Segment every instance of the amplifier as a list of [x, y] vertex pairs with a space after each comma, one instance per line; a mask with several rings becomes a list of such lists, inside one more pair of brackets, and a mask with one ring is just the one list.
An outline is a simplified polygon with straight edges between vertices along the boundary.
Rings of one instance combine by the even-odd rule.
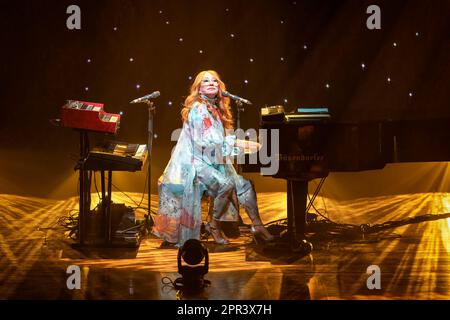
[[[142, 238], [144, 232], [144, 228], [142, 223], [136, 220], [135, 215], [135, 210], [131, 207], [127, 206], [124, 204], [111, 203], [110, 211], [111, 217], [111, 242], [109, 245], [116, 247], [138, 247]], [[100, 245], [98, 246], [108, 245], [106, 239], [108, 224], [106, 218], [103, 214], [102, 203], [87, 215], [86, 224], [86, 228], [87, 232], [85, 241], [87, 245]]]

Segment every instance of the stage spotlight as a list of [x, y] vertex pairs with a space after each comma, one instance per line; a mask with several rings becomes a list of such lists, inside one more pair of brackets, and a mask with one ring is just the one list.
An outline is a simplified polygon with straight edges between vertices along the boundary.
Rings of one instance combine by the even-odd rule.
[[[179, 249], [177, 258], [178, 262], [178, 272], [182, 277], [177, 279], [175, 283], [178, 288], [188, 290], [200, 290], [210, 284], [210, 280], [205, 280], [204, 277], [208, 272], [209, 266], [209, 258], [208, 251], [200, 241], [195, 239], [191, 239], [186, 241], [184, 245]], [[188, 265], [182, 266], [182, 259]], [[203, 265], [200, 264], [204, 261]]]

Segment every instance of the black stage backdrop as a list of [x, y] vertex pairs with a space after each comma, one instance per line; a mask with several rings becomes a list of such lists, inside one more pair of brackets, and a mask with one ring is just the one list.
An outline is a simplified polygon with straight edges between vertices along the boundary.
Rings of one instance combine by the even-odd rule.
[[[354, 0], [240, 1], [119, 1], [50, 1], [29, 1], [2, 1], [0, 5], [1, 63], [0, 192], [49, 197], [76, 195], [76, 176], [73, 170], [78, 149], [78, 135], [73, 131], [52, 126], [48, 119], [57, 118], [66, 99], [72, 99], [104, 103], [106, 112], [124, 112], [118, 139], [130, 142], [145, 143], [147, 138], [147, 110], [145, 105], [130, 105], [128, 101], [156, 90], [161, 91], [161, 97], [156, 100], [155, 132], [152, 183], [155, 191], [157, 180], [168, 160], [174, 143], [169, 141], [172, 131], [181, 126], [179, 113], [193, 76], [203, 69], [213, 69], [219, 72], [231, 92], [250, 99], [254, 104], [246, 109], [241, 120], [242, 128], [258, 128], [260, 107], [283, 104], [288, 111], [300, 107], [328, 106], [335, 120], [354, 121], [389, 119], [432, 119], [450, 116], [448, 89], [450, 81], [450, 0], [420, 0], [358, 1]], [[146, 175], [142, 173], [117, 175], [117, 184], [127, 191], [142, 191]], [[373, 3], [381, 7], [381, 30], [370, 30], [366, 27], [367, 7]], [[66, 8], [74, 3], [81, 8], [81, 30], [68, 30]], [[259, 191], [284, 190], [283, 182], [267, 178], [257, 185]]]

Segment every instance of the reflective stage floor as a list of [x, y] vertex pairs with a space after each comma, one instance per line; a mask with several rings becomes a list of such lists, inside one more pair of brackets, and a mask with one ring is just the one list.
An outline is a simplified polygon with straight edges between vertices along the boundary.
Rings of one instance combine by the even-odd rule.
[[[335, 233], [321, 234], [320, 229], [311, 239], [315, 250], [309, 255], [291, 254], [275, 250], [263, 253], [246, 232], [226, 246], [205, 242], [209, 251], [210, 263], [209, 271], [205, 278], [211, 281], [211, 286], [198, 293], [181, 292], [161, 282], [164, 276], [174, 280], [179, 276], [177, 269], [177, 250], [172, 248], [160, 249], [161, 240], [147, 235], [137, 249], [113, 248], [74, 249], [63, 228], [57, 225], [58, 218], [77, 208], [77, 197], [61, 201], [0, 194], [0, 248], [2, 257], [0, 263], [0, 299], [208, 299], [257, 300], [361, 299], [450, 299], [450, 219], [444, 214], [450, 212], [450, 194], [438, 193], [426, 193], [366, 198], [343, 202], [319, 198], [315, 201], [317, 210], [335, 222], [356, 225], [368, 224], [373, 225], [391, 221], [404, 221], [397, 226], [390, 224], [384, 225], [382, 232], [368, 236], [343, 237]], [[286, 197], [284, 193], [260, 193], [258, 200], [263, 221], [268, 222], [286, 217]], [[75, 264], [81, 269], [81, 289], [67, 289], [67, 267]], [[381, 289], [367, 289], [367, 268], [373, 265], [379, 266]], [[113, 194], [113, 201], [133, 206], [132, 200], [139, 202], [142, 195], [130, 193], [130, 199], [121, 194]], [[404, 220], [429, 214], [433, 214], [422, 219]], [[242, 212], [244, 222], [249, 223], [248, 217]], [[151, 206], [156, 209], [156, 195]], [[145, 212], [136, 212], [141, 218]]]

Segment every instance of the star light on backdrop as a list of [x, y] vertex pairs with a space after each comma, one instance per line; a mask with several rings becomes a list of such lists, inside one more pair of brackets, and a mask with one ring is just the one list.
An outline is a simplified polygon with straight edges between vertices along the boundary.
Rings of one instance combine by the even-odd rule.
[[[364, 61], [359, 65], [363, 71], [367, 69], [367, 65]], [[231, 39], [237, 39], [236, 34], [233, 32], [228, 34]], [[286, 61], [285, 57], [282, 56], [278, 58], [280, 63], [285, 63]], [[185, 39], [180, 36], [177, 39], [178, 43], [185, 42]], [[163, 22], [167, 27], [171, 24], [170, 20], [163, 20]], [[307, 43], [305, 43], [301, 46], [305, 51], [309, 48]], [[385, 79], [389, 85], [392, 81], [390, 75]], [[247, 60], [252, 64], [255, 63], [255, 58], [252, 57]], [[391, 45], [395, 48], [399, 47], [398, 46], [398, 42], [394, 41]], [[286, 21], [285, 19], [279, 20], [280, 25], [285, 25]], [[243, 82], [244, 86], [249, 84], [249, 79], [244, 79]], [[198, 54], [202, 55], [205, 53], [203, 49], [198, 49]], [[115, 24], [112, 29], [116, 32], [120, 29]], [[411, 98], [415, 95], [411, 90], [407, 95]], [[415, 31], [414, 34], [416, 38], [419, 37], [420, 33], [419, 31]], [[158, 15], [164, 15], [164, 10], [158, 10]], [[89, 65], [92, 61], [92, 58], [88, 57], [86, 61]], [[331, 87], [330, 83], [326, 83], [325, 86], [326, 89], [330, 89]], [[138, 90], [142, 87], [139, 83], [134, 86]], [[130, 57], [129, 62], [131, 63], [135, 62], [134, 57]], [[83, 88], [85, 92], [89, 91], [89, 87], [87, 86]], [[225, 12], [230, 13], [230, 8], [224, 8]], [[192, 82], [192, 76], [188, 76], [188, 80]], [[169, 101], [167, 105], [172, 106], [172, 101]], [[283, 98], [284, 103], [287, 103], [287, 98]], [[295, 2], [290, 3], [295, 6], [297, 3]]]
[[[364, 71], [366, 68], [366, 64], [362, 62], [361, 67]], [[236, 37], [234, 33], [229, 33], [230, 38], [234, 38]], [[306, 43], [303, 45], [303, 49], [306, 50], [308, 49], [308, 45]], [[203, 55], [204, 51], [204, 50], [199, 48], [198, 53]], [[185, 40], [181, 37], [179, 37], [177, 41], [182, 42]], [[285, 58], [284, 57], [280, 57], [280, 62], [285, 62]], [[250, 58], [249, 61], [251, 63], [255, 62], [255, 58]], [[247, 85], [249, 82], [249, 80], [245, 79], [243, 84]], [[280, 23], [281, 24], [285, 24], [285, 20], [281, 18]], [[169, 25], [170, 24], [170, 20], [166, 20], [164, 24]], [[392, 46], [397, 47], [398, 46], [398, 42], [394, 42]], [[230, 12], [230, 8], [225, 8], [225, 12]], [[327, 82], [326, 87], [328, 89], [330, 88], [330, 84], [328, 83]], [[159, 10], [158, 12], [159, 14], [163, 14], [163, 10]], [[192, 80], [192, 76], [189, 76], [188, 80]], [[292, 5], [298, 4], [294, 1], [293, 3], [292, 1]], [[415, 35], [418, 36], [420, 32], [416, 32]], [[390, 79], [388, 79], [388, 82], [390, 82]]]
[[[172, 15], [170, 21], [164, 14], [164, 10], [161, 9], [156, 11], [162, 18], [159, 22], [171, 29], [174, 33], [178, 32], [177, 27], [172, 26], [171, 20], [177, 18]], [[187, 41], [183, 36], [179, 36], [172, 39], [180, 43], [184, 43], [188, 45], [185, 50], [189, 51], [198, 44], [198, 40], [194, 41]], [[230, 39], [238, 41], [245, 41], [245, 39], [240, 39], [236, 36], [236, 32], [227, 32], [226, 28], [223, 28], [222, 31], [226, 37], [227, 34]], [[279, 25], [287, 26], [286, 21], [291, 18], [285, 17], [278, 18]], [[279, 63], [287, 63], [286, 56], [278, 56]], [[244, 86], [248, 86], [251, 80], [250, 78], [246, 78], [241, 80]], [[366, 71], [367, 69], [367, 62], [361, 62], [360, 64], [361, 70]], [[309, 45], [305, 42], [299, 47], [305, 51], [309, 49]], [[198, 55], [205, 55], [205, 47], [197, 50]], [[247, 60], [250, 65], [256, 63], [255, 57], [251, 57]], [[129, 63], [136, 63], [135, 57], [129, 57]], [[398, 47], [398, 41], [392, 42], [392, 46], [396, 48]], [[231, 8], [224, 8], [225, 12], [229, 14], [231, 13]], [[330, 90], [331, 84], [329, 83], [325, 83], [325, 88]], [[385, 79], [389, 85], [392, 81], [390, 76]], [[411, 99], [415, 95], [411, 92], [406, 92]], [[135, 87], [138, 91], [142, 85], [136, 83]], [[419, 31], [412, 32], [417, 37], [419, 37], [420, 33]], [[236, 58], [240, 59], [241, 54], [237, 51]], [[86, 63], [91, 63], [93, 59], [89, 57]], [[117, 25], [113, 25], [113, 30], [118, 31]], [[167, 102], [168, 107], [173, 105], [172, 101]], [[188, 80], [192, 81], [192, 76], [187, 76]], [[295, 6], [297, 2], [291, 2], [291, 5]], [[287, 103], [287, 97], [281, 100]], [[86, 85], [85, 90], [86, 91], [90, 90]], [[129, 53], [137, 54], [137, 52], [131, 52]], [[307, 56], [301, 58], [305, 59]]]

